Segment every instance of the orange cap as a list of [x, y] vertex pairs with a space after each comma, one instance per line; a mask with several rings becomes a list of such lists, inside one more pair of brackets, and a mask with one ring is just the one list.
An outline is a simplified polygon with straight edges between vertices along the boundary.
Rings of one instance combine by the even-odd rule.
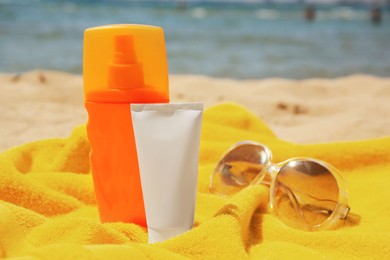
[[[107, 102], [126, 101], [137, 102], [148, 101], [148, 97], [152, 102], [165, 102], [169, 99], [168, 72], [164, 34], [163, 29], [155, 26], [141, 25], [131, 25], [121, 24], [96, 27], [87, 29], [84, 34], [83, 67], [84, 89], [84, 97], [86, 101], [102, 101]], [[107, 91], [107, 95], [103, 94]], [[156, 93], [159, 95], [152, 95]]]

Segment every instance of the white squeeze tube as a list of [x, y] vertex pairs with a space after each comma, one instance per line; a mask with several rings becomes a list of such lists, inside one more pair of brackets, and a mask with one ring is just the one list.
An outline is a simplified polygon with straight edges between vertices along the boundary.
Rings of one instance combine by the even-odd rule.
[[198, 173], [199, 150], [201, 126], [203, 107], [203, 103], [172, 103], [170, 104], [131, 104], [131, 112], [139, 166], [148, 230], [149, 243], [159, 242], [186, 232], [192, 228], [194, 219]]

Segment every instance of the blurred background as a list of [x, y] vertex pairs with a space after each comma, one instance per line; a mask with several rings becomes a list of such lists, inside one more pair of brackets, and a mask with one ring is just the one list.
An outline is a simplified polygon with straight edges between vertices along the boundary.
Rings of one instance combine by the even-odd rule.
[[161, 26], [165, 31], [170, 74], [200, 74], [218, 77], [244, 79], [256, 79], [272, 77], [281, 77], [298, 79], [312, 77], [328, 78], [360, 73], [382, 76], [390, 76], [390, 1], [351, 0], [341, 1], [331, 0], [291, 1], [287, 0], [239, 1], [123, 1], [103, 1], [81, 0], [77, 1], [31, 0], [0, 0], [0, 71], [18, 73], [35, 69], [50, 69], [82, 74], [82, 55], [83, 31], [89, 27], [117, 23], [140, 23]]

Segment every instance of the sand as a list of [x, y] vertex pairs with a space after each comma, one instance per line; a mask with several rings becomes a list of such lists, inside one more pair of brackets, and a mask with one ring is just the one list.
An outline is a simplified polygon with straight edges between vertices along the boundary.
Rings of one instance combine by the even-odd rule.
[[[333, 79], [316, 79], [294, 80], [281, 79], [247, 80], [221, 79], [195, 75], [170, 75], [170, 84], [172, 101], [203, 101], [206, 108], [224, 101], [234, 101], [246, 106], [266, 122], [280, 138], [293, 142], [304, 143], [315, 143], [358, 140], [386, 136], [390, 135], [390, 77], [382, 78], [366, 75], [354, 75]], [[87, 114], [83, 105], [82, 76], [55, 71], [38, 70], [24, 73], [20, 75], [5, 73], [0, 73], [0, 87], [1, 91], [0, 100], [0, 118], [1, 128], [0, 151], [28, 142], [36, 140], [61, 137], [67, 137], [75, 126], [83, 124], [87, 121]]]

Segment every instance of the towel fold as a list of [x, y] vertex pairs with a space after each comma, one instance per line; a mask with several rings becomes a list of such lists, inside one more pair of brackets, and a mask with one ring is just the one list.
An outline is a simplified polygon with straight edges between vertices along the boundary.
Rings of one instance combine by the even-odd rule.
[[[100, 223], [96, 206], [88, 158], [90, 149], [84, 126], [77, 127], [69, 138], [44, 140], [15, 147], [0, 154], [0, 257], [24, 257], [54, 259], [92, 258], [103, 259], [172, 259], [195, 258], [233, 259], [256, 258], [280, 259], [313, 258], [369, 258], [376, 259], [387, 258], [390, 254], [390, 203], [388, 199], [390, 184], [390, 137], [359, 141], [302, 145], [281, 140], [259, 119], [252, 113], [239, 105], [231, 103], [223, 103], [207, 110], [204, 114], [202, 133], [197, 200], [194, 229], [169, 240], [151, 245], [147, 244], [147, 231], [138, 225], [123, 223]], [[339, 223], [336, 229], [320, 232], [308, 232], [290, 228], [268, 211], [269, 191], [266, 186], [251, 186], [229, 198], [210, 194], [208, 190], [210, 174], [223, 152], [234, 143], [243, 140], [253, 140], [267, 145], [273, 151], [273, 161], [278, 162], [291, 157], [306, 156], [317, 158], [331, 163], [341, 171], [348, 184], [351, 213], [347, 220]]]

